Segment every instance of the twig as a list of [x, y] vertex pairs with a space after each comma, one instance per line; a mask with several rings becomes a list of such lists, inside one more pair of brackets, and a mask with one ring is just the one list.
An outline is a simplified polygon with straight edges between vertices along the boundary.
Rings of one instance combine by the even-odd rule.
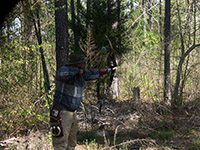
[[105, 131], [105, 129], [103, 129], [103, 132], [104, 142], [106, 146], [109, 146], [106, 136]]
[[116, 144], [116, 138], [118, 131], [118, 129], [120, 125], [118, 125], [115, 130], [114, 137], [113, 145], [115, 146]]
[[145, 144], [146, 145], [147, 144], [153, 146], [157, 145], [155, 141], [156, 140], [148, 139], [134, 139], [136, 140], [132, 140], [124, 142], [121, 143], [110, 147], [105, 147], [101, 150], [105, 150], [110, 149], [111, 150], [115, 148], [120, 146], [132, 144], [137, 143], [139, 143], [143, 145]]
[[5, 141], [0, 141], [0, 146], [4, 147], [10, 144], [12, 144], [17, 142], [17, 144], [20, 140], [16, 138], [10, 138], [12, 139], [3, 140]]

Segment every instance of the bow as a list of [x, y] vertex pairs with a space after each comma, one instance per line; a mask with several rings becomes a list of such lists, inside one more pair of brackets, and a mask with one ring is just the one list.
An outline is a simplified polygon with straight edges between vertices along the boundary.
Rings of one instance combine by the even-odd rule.
[[115, 72], [116, 71], [112, 69], [113, 68], [117, 66], [116, 59], [114, 53], [114, 49], [111, 42], [107, 36], [106, 37], [109, 43], [110, 47], [112, 51], [111, 56], [110, 56], [112, 61], [111, 68], [112, 70], [111, 70], [110, 81], [107, 87], [106, 92], [102, 100], [100, 101], [99, 112], [101, 115], [101, 110], [103, 105], [105, 102], [105, 100], [110, 90], [110, 88], [112, 84]]

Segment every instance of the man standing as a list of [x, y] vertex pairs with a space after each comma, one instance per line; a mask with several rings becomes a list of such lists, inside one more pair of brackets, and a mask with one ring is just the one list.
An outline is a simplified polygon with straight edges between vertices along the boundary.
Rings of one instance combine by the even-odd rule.
[[55, 82], [56, 86], [53, 104], [50, 115], [50, 123], [51, 127], [53, 144], [54, 150], [74, 150], [77, 143], [77, 133], [78, 129], [77, 122], [76, 111], [79, 107], [81, 103], [82, 99], [83, 92], [84, 86], [84, 82], [90, 80], [94, 80], [103, 75], [113, 70], [117, 69], [116, 67], [112, 68], [108, 68], [96, 70], [84, 70], [86, 59], [83, 54], [78, 54], [74, 53], [69, 56], [69, 60], [67, 65], [63, 66], [57, 70], [56, 75]]

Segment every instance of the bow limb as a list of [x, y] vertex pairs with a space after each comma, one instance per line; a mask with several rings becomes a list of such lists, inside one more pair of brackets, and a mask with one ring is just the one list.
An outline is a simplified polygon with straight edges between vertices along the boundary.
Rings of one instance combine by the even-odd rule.
[[[100, 102], [100, 104], [99, 111], [101, 115], [101, 110], [103, 105], [105, 102], [105, 100], [110, 90], [110, 88], [112, 84], [115, 72], [115, 70], [112, 70], [111, 73], [110, 77], [110, 81], [106, 90], [106, 92], [103, 98]], [[115, 54], [115, 51], [111, 42], [108, 36], [106, 34], [105, 36], [109, 43], [111, 50], [112, 51], [110, 55], [112, 62], [111, 66], [112, 68], [117, 66], [116, 58], [114, 52]]]
[[[115, 72], [115, 70], [111, 70], [110, 81], [106, 90], [106, 92], [103, 98], [100, 102], [100, 104], [99, 111], [101, 115], [101, 110], [103, 105], [105, 102], [105, 100], [110, 90], [110, 88], [112, 84]], [[110, 65], [113, 67], [116, 67], [117, 65], [114, 53], [113, 53], [111, 57], [113, 62], [111, 63], [114, 63]]]

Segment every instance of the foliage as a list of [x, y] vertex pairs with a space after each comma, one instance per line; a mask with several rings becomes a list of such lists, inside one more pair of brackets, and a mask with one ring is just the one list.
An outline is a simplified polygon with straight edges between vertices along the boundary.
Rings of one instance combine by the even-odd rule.
[[197, 137], [194, 137], [193, 142], [193, 144], [192, 144], [190, 149], [195, 150], [199, 150], [200, 148], [200, 137], [199, 136], [195, 136]]
[[173, 138], [174, 134], [174, 132], [175, 131], [164, 128], [159, 128], [159, 129], [152, 131], [152, 134], [158, 138], [158, 139], [163, 140], [169, 140], [167, 139]]
[[[14, 135], [19, 133], [24, 134], [33, 128], [43, 128], [43, 129], [48, 127], [48, 110], [49, 106], [43, 85], [42, 66], [41, 66], [39, 46], [37, 45], [37, 41], [34, 34], [34, 29], [30, 35], [33, 39], [24, 40], [26, 35], [20, 29], [23, 25], [23, 20], [22, 15], [20, 21], [20, 16], [16, 15], [14, 19], [15, 24], [13, 25], [8, 22], [7, 29], [1, 30], [1, 37], [0, 41], [1, 45], [0, 58], [1, 63], [0, 66], [0, 83], [1, 81], [0, 90], [1, 90], [0, 97], [1, 106], [0, 107], [1, 132], [0, 137], [1, 138], [7, 134], [14, 134]], [[52, 30], [48, 30], [45, 28], [44, 32], [49, 32], [48, 37], [48, 41], [43, 42], [43, 45], [40, 45], [45, 49], [49, 49], [48, 54], [56, 53], [52, 51], [56, 44], [49, 44], [53, 41], [50, 35]], [[53, 74], [55, 71], [55, 59], [51, 55], [47, 55], [47, 52], [44, 52], [49, 64], [49, 71]], [[33, 27], [32, 20], [29, 21], [31, 28]], [[26, 13], [27, 17], [29, 13], [25, 12], [22, 14]], [[44, 39], [48, 36], [45, 34]], [[43, 25], [47, 24], [45, 21]], [[49, 96], [51, 97], [51, 91]]]
[[[52, 101], [55, 86], [54, 81], [56, 66], [55, 37], [55, 27], [54, 4], [54, 0], [41, 0], [33, 2], [29, 1], [18, 4], [14, 10], [9, 16], [0, 32], [0, 131], [0, 139], [10, 134], [14, 135], [19, 133], [23, 134], [27, 133], [29, 129], [48, 129], [48, 113], [49, 105]], [[90, 25], [87, 25], [87, 1], [81, 1], [80, 16], [80, 26], [77, 25], [78, 21], [76, 19], [76, 27], [79, 27], [81, 43], [79, 40], [81, 49], [85, 53], [89, 60], [87, 65], [87, 69], [102, 68], [109, 66], [112, 59], [111, 54], [115, 54], [119, 65], [116, 75], [118, 77], [120, 93], [119, 100], [132, 99], [134, 95], [133, 91], [134, 87], [140, 87], [141, 101], [149, 100], [152, 101], [163, 101], [163, 64], [164, 60], [163, 51], [163, 37], [164, 3], [154, 0], [146, 2], [146, 5], [137, 0], [110, 1], [109, 6], [107, 0], [93, 0], [91, 6]], [[193, 2], [180, 0], [179, 6], [176, 1], [172, 1], [171, 44], [171, 64], [172, 90], [174, 89], [176, 74], [180, 58], [182, 54], [182, 46], [184, 45], [186, 51], [192, 44], [195, 41], [198, 45], [200, 41], [199, 23], [197, 16], [196, 27], [195, 29], [195, 23], [194, 8], [196, 8], [196, 15], [199, 16], [199, 2], [197, 2], [195, 7]], [[199, 47], [196, 47], [185, 59], [183, 64], [179, 90], [179, 96], [184, 102], [199, 97], [200, 86], [199, 53]], [[100, 94], [104, 95], [109, 78], [107, 75], [106, 77], [87, 85], [84, 100], [92, 101], [96, 99], [97, 95], [97, 87], [100, 87]], [[41, 60], [40, 46], [43, 48], [50, 79], [51, 90], [46, 94], [44, 87], [43, 70]], [[174, 137], [174, 130], [159, 128], [152, 133], [157, 137], [165, 140]], [[38, 46], [33, 19], [38, 22], [36, 12], [39, 12], [41, 27], [42, 44]], [[70, 52], [73, 52], [73, 36], [72, 27], [69, 30], [69, 41]], [[82, 140], [89, 138], [97, 139], [96, 135], [83, 135]], [[199, 146], [199, 137], [196, 137], [193, 142], [195, 148]], [[183, 38], [184, 44], [181, 45], [180, 27], [182, 27]], [[177, 14], [178, 5], [180, 10], [180, 16], [181, 26]], [[69, 23], [72, 24], [72, 22], [69, 8]], [[109, 43], [110, 39], [113, 49]], [[141, 125], [145, 123], [142, 119]], [[102, 50], [103, 46], [107, 50]], [[77, 8], [76, 2], [74, 7]], [[30, 10], [32, 11], [33, 15], [31, 15]], [[119, 8], [116, 4], [120, 4]]]
[[78, 141], [83, 142], [87, 142], [85, 143], [91, 142], [95, 142], [102, 143], [103, 141], [103, 137], [99, 136], [94, 132], [82, 132], [84, 133], [80, 133], [78, 136]]

